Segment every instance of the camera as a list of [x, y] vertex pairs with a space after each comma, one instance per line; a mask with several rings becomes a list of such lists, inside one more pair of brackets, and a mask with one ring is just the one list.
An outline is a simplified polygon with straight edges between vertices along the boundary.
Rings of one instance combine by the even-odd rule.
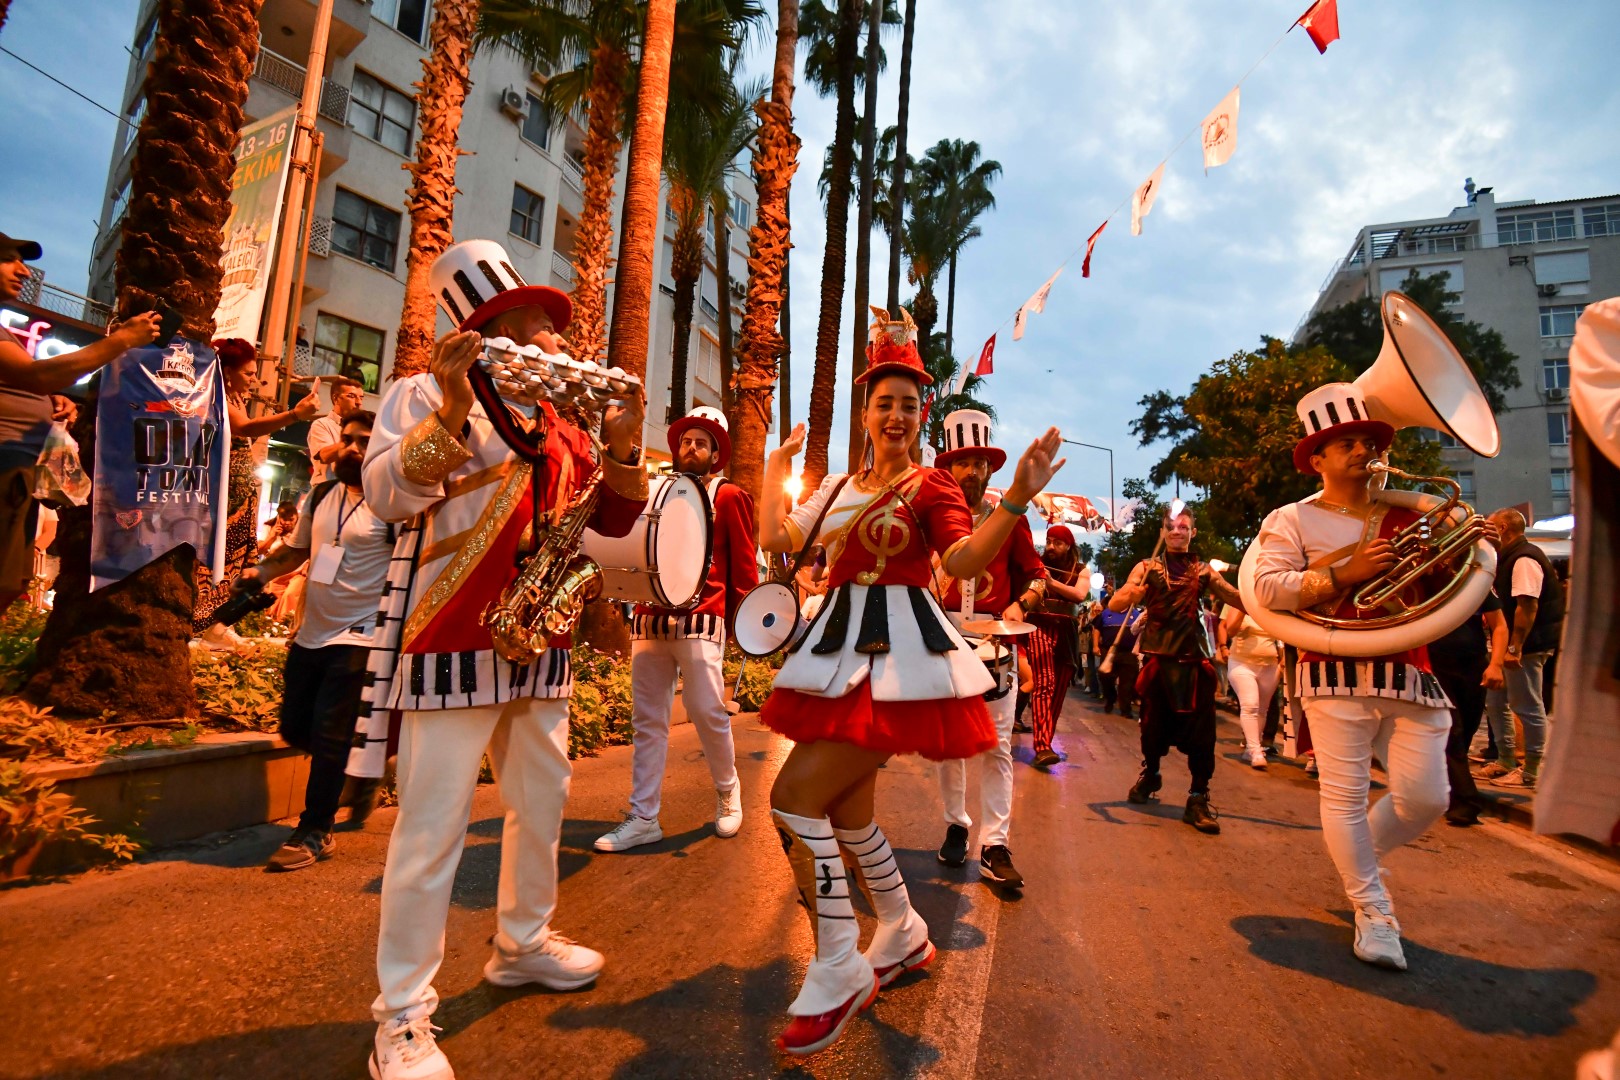
[[251, 582], [245, 586], [243, 591], [220, 604], [213, 612], [215, 622], [228, 626], [232, 626], [250, 614], [267, 609], [277, 601], [274, 594], [264, 591], [261, 583]]

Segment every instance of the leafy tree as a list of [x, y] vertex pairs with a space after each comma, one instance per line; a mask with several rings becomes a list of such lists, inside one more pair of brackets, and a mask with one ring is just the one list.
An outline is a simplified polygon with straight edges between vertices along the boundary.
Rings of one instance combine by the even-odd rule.
[[[1462, 295], [1448, 288], [1450, 274], [1445, 272], [1424, 276], [1414, 267], [1399, 287], [1440, 326], [1468, 364], [1495, 413], [1506, 408], [1506, 393], [1522, 385], [1515, 354], [1511, 352], [1498, 331], [1461, 318], [1450, 306], [1459, 302]], [[1349, 368], [1353, 376], [1365, 372], [1375, 362], [1384, 342], [1379, 299], [1368, 296], [1320, 313], [1307, 322], [1302, 339], [1303, 344], [1321, 346]]]

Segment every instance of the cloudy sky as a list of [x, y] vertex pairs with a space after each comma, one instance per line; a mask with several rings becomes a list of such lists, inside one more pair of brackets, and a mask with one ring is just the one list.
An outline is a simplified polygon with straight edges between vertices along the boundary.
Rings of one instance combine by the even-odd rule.
[[[1129, 235], [1128, 196], [1301, 13], [1307, 0], [1136, 0], [1129, 4], [1081, 4], [1068, 0], [919, 0], [910, 139], [917, 152], [943, 137], [973, 140], [1004, 167], [994, 211], [961, 262], [956, 313], [957, 353], [970, 356], [999, 327], [996, 371], [986, 395], [1001, 415], [1001, 441], [1010, 447], [1054, 422], [1073, 438], [1114, 448], [1117, 479], [1145, 474], [1158, 452], [1138, 447], [1127, 429], [1141, 396], [1161, 387], [1181, 391], [1214, 360], [1295, 327], [1327, 272], [1365, 223], [1442, 215], [1461, 202], [1464, 178], [1495, 188], [1499, 200], [1578, 198], [1620, 191], [1620, 88], [1611, 72], [1612, 3], [1590, 0], [1544, 5], [1492, 0], [1425, 2], [1340, 0], [1342, 39], [1320, 57], [1301, 30], [1288, 35], [1243, 83], [1237, 152], [1229, 164], [1203, 176], [1196, 138], [1169, 158], [1163, 190], [1140, 238]], [[0, 230], [42, 239], [49, 278], [67, 288], [83, 288], [115, 121], [0, 53], [0, 138], [11, 152], [0, 188]], [[126, 67], [135, 0], [15, 0], [0, 43], [115, 110]], [[794, 192], [794, 405], [806, 415], [825, 229], [814, 183], [834, 125], [833, 106], [801, 88], [794, 109], [805, 150]], [[1071, 263], [1021, 343], [1010, 340], [1012, 312], [1112, 213], [1087, 281]], [[1075, 447], [1057, 487], [1106, 497], [1108, 456]], [[880, 87], [880, 124], [895, 119], [899, 30], [887, 38], [892, 63]], [[832, 441], [833, 465], [842, 465], [845, 421], [840, 413]], [[880, 278], [888, 256], [879, 230], [872, 255]]]

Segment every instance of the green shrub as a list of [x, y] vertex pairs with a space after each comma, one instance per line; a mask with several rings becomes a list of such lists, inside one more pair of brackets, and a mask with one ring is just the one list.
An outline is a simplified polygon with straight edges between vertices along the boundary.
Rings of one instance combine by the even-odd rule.
[[253, 730], [270, 731], [277, 727], [283, 690], [283, 674], [287, 651], [284, 645], [266, 641], [251, 641], [232, 653], [217, 654], [195, 649], [192, 655], [193, 674], [200, 710], [210, 719], [231, 721]]
[[94, 832], [90, 828], [98, 822], [49, 781], [27, 767], [44, 760], [91, 761], [100, 757], [113, 742], [110, 737], [77, 728], [51, 717], [49, 708], [38, 708], [19, 698], [0, 698], [0, 878], [14, 875], [19, 860], [30, 855], [44, 843], [65, 841], [118, 861], [131, 858], [138, 847], [125, 835]]
[[596, 651], [588, 646], [575, 646], [572, 651], [574, 687], [570, 703], [569, 757], [590, 756], [605, 746], [627, 744], [632, 738], [631, 718], [632, 714], [630, 663], [628, 658]]
[[33, 667], [37, 642], [45, 624], [46, 612], [37, 611], [26, 599], [18, 599], [0, 618], [0, 695], [16, 693], [26, 680]]

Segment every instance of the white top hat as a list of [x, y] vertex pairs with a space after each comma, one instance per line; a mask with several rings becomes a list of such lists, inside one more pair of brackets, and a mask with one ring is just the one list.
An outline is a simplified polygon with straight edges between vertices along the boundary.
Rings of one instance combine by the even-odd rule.
[[499, 243], [486, 240], [468, 240], [451, 246], [433, 262], [429, 275], [430, 287], [439, 306], [460, 330], [478, 329], [495, 317], [518, 307], [535, 306], [543, 308], [551, 318], [554, 332], [561, 333], [571, 319], [572, 306], [567, 294], [548, 286], [529, 286], [514, 268], [507, 253]]
[[712, 469], [719, 469], [724, 467], [731, 454], [731, 445], [729, 437], [729, 426], [725, 416], [720, 410], [707, 406], [698, 406], [685, 416], [675, 421], [668, 430], [668, 441], [672, 455], [676, 453], [682, 436], [688, 429], [696, 427], [708, 432], [714, 440], [716, 452]]
[[1384, 421], [1372, 419], [1362, 390], [1354, 383], [1336, 382], [1323, 385], [1305, 395], [1297, 404], [1297, 412], [1304, 429], [1304, 436], [1294, 448], [1294, 462], [1299, 470], [1313, 474], [1317, 472], [1310, 464], [1310, 458], [1324, 443], [1337, 436], [1364, 431], [1379, 436], [1384, 449], [1388, 447], [1394, 433], [1393, 426]]
[[942, 469], [963, 456], [982, 455], [990, 460], [992, 474], [1005, 464], [1006, 456], [1004, 451], [990, 444], [992, 426], [990, 417], [981, 410], [964, 409], [951, 412], [944, 419], [944, 450], [937, 455], [934, 464]]

